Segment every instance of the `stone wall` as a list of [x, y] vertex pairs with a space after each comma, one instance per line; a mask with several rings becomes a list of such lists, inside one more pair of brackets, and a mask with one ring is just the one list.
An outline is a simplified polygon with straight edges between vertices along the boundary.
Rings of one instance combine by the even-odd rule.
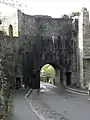
[[[3, 50], [3, 49], [4, 47], [7, 51], [6, 50], [5, 52], [9, 53], [13, 53], [15, 49], [15, 52], [16, 50], [17, 52], [20, 46], [20, 39], [17, 37], [12, 37], [0, 35], [0, 41], [1, 49]], [[3, 53], [4, 51], [2, 51]]]
[[[15, 79], [16, 72], [15, 69], [17, 65], [18, 67], [20, 63], [21, 65], [20, 61], [21, 63], [20, 58], [19, 50], [20, 48], [20, 43], [21, 45], [19, 38], [15, 37], [4, 36], [0, 36], [0, 43], [1, 41], [0, 46], [0, 58], [3, 58], [4, 60], [5, 71], [9, 71], [10, 77], [9, 79], [11, 83], [12, 82], [13, 83]], [[11, 82], [12, 77], [13, 77], [13, 79]]]
[[78, 37], [79, 35], [78, 40], [78, 54], [77, 52], [78, 60], [78, 64], [77, 69], [78, 67], [77, 71], [78, 69], [77, 73], [80, 73], [78, 74], [81, 86], [82, 87], [86, 87], [88, 82], [89, 82], [90, 78], [90, 74], [89, 76], [90, 70], [89, 71], [90, 61], [90, 34], [89, 19], [89, 13], [87, 9], [85, 8], [83, 8], [80, 14], [79, 19], [79, 28]]
[[16, 59], [18, 57], [17, 55], [19, 54], [17, 54], [19, 50], [20, 46], [20, 43], [19, 38], [15, 37], [4, 36], [0, 36], [0, 58], [2, 61], [2, 65], [0, 61], [0, 68], [1, 72], [0, 73], [0, 77], [2, 81], [0, 81], [0, 93], [1, 91], [0, 96], [0, 120], [6, 120], [8, 116], [7, 117], [8, 113], [8, 100], [10, 95], [11, 89], [14, 89], [15, 87], [15, 67], [18, 63]]
[[34, 17], [29, 15], [27, 15], [23, 13], [20, 11], [18, 11], [18, 24], [19, 22], [18, 26], [19, 36], [25, 36], [23, 35], [32, 36], [36, 36], [38, 32], [36, 21]]
[[66, 34], [69, 30], [71, 27], [71, 20], [69, 19], [62, 19], [48, 18], [39, 18], [36, 20], [38, 20], [40, 35], [41, 36], [51, 36], [49, 37], [54, 36], [62, 36], [63, 38], [63, 34]]
[[90, 59], [84, 59], [83, 62], [83, 82], [84, 86], [88, 87], [88, 83], [90, 82]]
[[52, 35], [57, 36], [59, 36], [67, 33], [71, 26], [71, 22], [72, 20], [68, 18], [59, 18], [61, 19], [57, 18], [59, 19], [52, 18], [49, 16], [34, 16], [26, 15], [20, 11], [18, 11], [18, 19], [19, 17], [18, 22], [19, 32], [20, 36], [24, 35], [35, 36], [38, 34], [41, 36], [54, 36]]
[[85, 7], [83, 10], [83, 86], [87, 86], [86, 87], [88, 86], [88, 82], [90, 82], [90, 33], [89, 18], [89, 13], [87, 9]]
[[24, 18], [24, 14], [20, 12], [22, 11], [18, 10], [18, 24], [19, 22], [18, 27], [18, 34], [19, 36], [23, 34], [24, 30], [23, 32], [24, 27], [23, 24], [25, 22]]
[[79, 22], [77, 17], [75, 17], [77, 16], [73, 17], [72, 28], [72, 40], [73, 44], [72, 42], [73, 50], [72, 58], [73, 58], [72, 62], [72, 66], [71, 67], [72, 71], [71, 80], [72, 78], [71, 84], [73, 85], [77, 85], [79, 83], [79, 79], [80, 79], [78, 74], [79, 72], [79, 68], [78, 70], [79, 65], [80, 65], [78, 61], [79, 57], [78, 58], [79, 54], [78, 51], [79, 53], [78, 48], [78, 29], [79, 31], [78, 26], [78, 22]]
[[86, 8], [85, 10], [84, 8], [83, 13], [83, 57], [85, 57], [90, 56], [90, 33], [89, 20], [89, 13]]
[[60, 69], [56, 69], [56, 72], [55, 83], [57, 86], [60, 86]]
[[[78, 50], [76, 49], [77, 45], [77, 32], [74, 32], [73, 39], [72, 36], [72, 19], [68, 17], [58, 18], [53, 18], [49, 16], [34, 16], [26, 15], [20, 11], [18, 11], [18, 16], [19, 34], [21, 38], [21, 40], [24, 39], [24, 40], [27, 39], [26, 35], [27, 37], [28, 35], [28, 40], [34, 41], [33, 36], [38, 40], [38, 38], [37, 36], [41, 37], [40, 40], [41, 38], [43, 42], [42, 44], [43, 48], [42, 49], [42, 56], [40, 64], [50, 62], [55, 64], [56, 63], [59, 69], [63, 69], [64, 72], [68, 72], [72, 72], [72, 84], [76, 83], [77, 81], [77, 57], [76, 55]], [[74, 26], [74, 30], [76, 29], [77, 25], [76, 21], [73, 22], [75, 22]], [[66, 74], [64, 73], [64, 77]], [[37, 43], [36, 41], [35, 45]], [[34, 58], [36, 59], [35, 56]], [[39, 49], [38, 47], [37, 49]]]
[[79, 65], [78, 67], [78, 58], [77, 51], [78, 53], [77, 48], [77, 36], [74, 40], [73, 38], [73, 56], [72, 67], [71, 65], [72, 69], [72, 73], [71, 78], [72, 79], [71, 84], [74, 85], [78, 84], [79, 82], [79, 78], [78, 71], [79, 73], [78, 69]]
[[77, 51], [78, 59], [78, 71], [79, 75], [78, 73], [80, 84], [82, 87], [83, 85], [83, 11], [81, 11], [79, 18], [79, 22], [78, 27], [79, 25], [78, 38], [78, 42], [77, 40], [78, 44], [78, 53]]

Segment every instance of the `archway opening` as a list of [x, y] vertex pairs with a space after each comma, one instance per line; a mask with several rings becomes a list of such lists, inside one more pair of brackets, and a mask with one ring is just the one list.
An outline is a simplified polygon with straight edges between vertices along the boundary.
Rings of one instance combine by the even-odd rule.
[[40, 81], [45, 82], [52, 84], [55, 84], [55, 79], [56, 73], [55, 69], [52, 65], [48, 64], [44, 65], [41, 69], [40, 74]]

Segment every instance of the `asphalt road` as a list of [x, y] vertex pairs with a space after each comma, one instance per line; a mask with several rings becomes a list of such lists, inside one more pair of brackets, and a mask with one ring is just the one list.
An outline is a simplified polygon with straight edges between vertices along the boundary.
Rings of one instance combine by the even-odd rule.
[[32, 111], [30, 107], [25, 99], [25, 95], [27, 92], [27, 90], [20, 89], [22, 90], [16, 91], [13, 95], [13, 104], [14, 106], [13, 113], [10, 117], [9, 120], [39, 120], [39, 119]]
[[[90, 120], [90, 101], [88, 101], [88, 96], [81, 95], [75, 94], [71, 94], [73, 93], [68, 92], [64, 89], [62, 88], [58, 88], [50, 85], [46, 83], [41, 83], [41, 90], [39, 94], [38, 93], [38, 96], [36, 92], [33, 92], [32, 96], [31, 96], [33, 100], [32, 103], [33, 104], [35, 100], [36, 105], [37, 104], [41, 104], [37, 106], [39, 106], [37, 109], [39, 109], [43, 110], [44, 107], [46, 109], [48, 109], [49, 114], [49, 116], [51, 112], [49, 111], [51, 110], [55, 111], [55, 115], [56, 114], [60, 116], [56, 116], [57, 118], [54, 120], [62, 120], [58, 118], [61, 116], [60, 115], [61, 115], [67, 119], [64, 119], [64, 120], [68, 119], [69, 120]], [[55, 117], [52, 113], [52, 116], [50, 117]], [[43, 108], [42, 107], [39, 107], [42, 106], [43, 106]]]
[[[35, 107], [35, 110], [39, 112], [39, 117], [40, 115], [40, 114], [45, 117], [45, 120], [62, 120], [63, 117], [63, 120], [90, 120], [90, 101], [88, 101], [88, 96], [80, 95], [71, 93], [65, 90], [62, 86], [59, 88], [55, 86], [51, 85], [47, 83], [41, 83], [41, 88], [40, 93], [38, 93], [35, 91], [33, 92], [29, 98], [33, 100], [30, 100], [30, 101], [33, 107]], [[25, 95], [28, 91], [29, 90], [24, 90], [20, 89], [22, 90], [16, 91], [13, 95], [13, 100], [14, 108], [12, 116], [10, 116], [9, 120], [39, 120], [39, 119], [31, 109], [26, 100], [25, 99]]]

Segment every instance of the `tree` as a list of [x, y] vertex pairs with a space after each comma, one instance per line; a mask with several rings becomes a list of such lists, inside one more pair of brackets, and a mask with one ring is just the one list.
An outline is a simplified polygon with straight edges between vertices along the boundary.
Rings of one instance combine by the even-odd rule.
[[46, 65], [42, 67], [41, 72], [42, 77], [43, 75], [48, 77], [49, 78], [55, 78], [55, 70], [50, 64], [46, 64]]

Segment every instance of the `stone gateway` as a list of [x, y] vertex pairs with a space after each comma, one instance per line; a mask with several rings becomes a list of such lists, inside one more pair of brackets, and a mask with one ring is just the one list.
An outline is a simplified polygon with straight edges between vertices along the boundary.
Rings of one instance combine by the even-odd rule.
[[[56, 79], [55, 83], [58, 85], [62, 84], [69, 85], [75, 85], [83, 87], [87, 87], [89, 82], [90, 82], [90, 74], [89, 76], [90, 70], [90, 31], [89, 14], [88, 10], [84, 7], [81, 12], [77, 15], [72, 17], [65, 15], [61, 18], [52, 18], [51, 16], [35, 15], [36, 16], [27, 15], [23, 13], [19, 10], [17, 12], [17, 19], [18, 35], [17, 40], [19, 40], [19, 50], [18, 54], [20, 59], [18, 59], [18, 61], [20, 65], [17, 64], [15, 68], [16, 72], [16, 77], [21, 76], [21, 83], [23, 84], [24, 82], [25, 86], [27, 86], [31, 83], [33, 88], [40, 88], [40, 71], [43, 65], [48, 64], [50, 64], [55, 68], [56, 72]], [[15, 36], [13, 36], [15, 31], [14, 30], [13, 24], [10, 24], [9, 28], [9, 32], [10, 36], [8, 38], [10, 37], [10, 40], [14, 39]], [[19, 72], [16, 70], [19, 69]]]

